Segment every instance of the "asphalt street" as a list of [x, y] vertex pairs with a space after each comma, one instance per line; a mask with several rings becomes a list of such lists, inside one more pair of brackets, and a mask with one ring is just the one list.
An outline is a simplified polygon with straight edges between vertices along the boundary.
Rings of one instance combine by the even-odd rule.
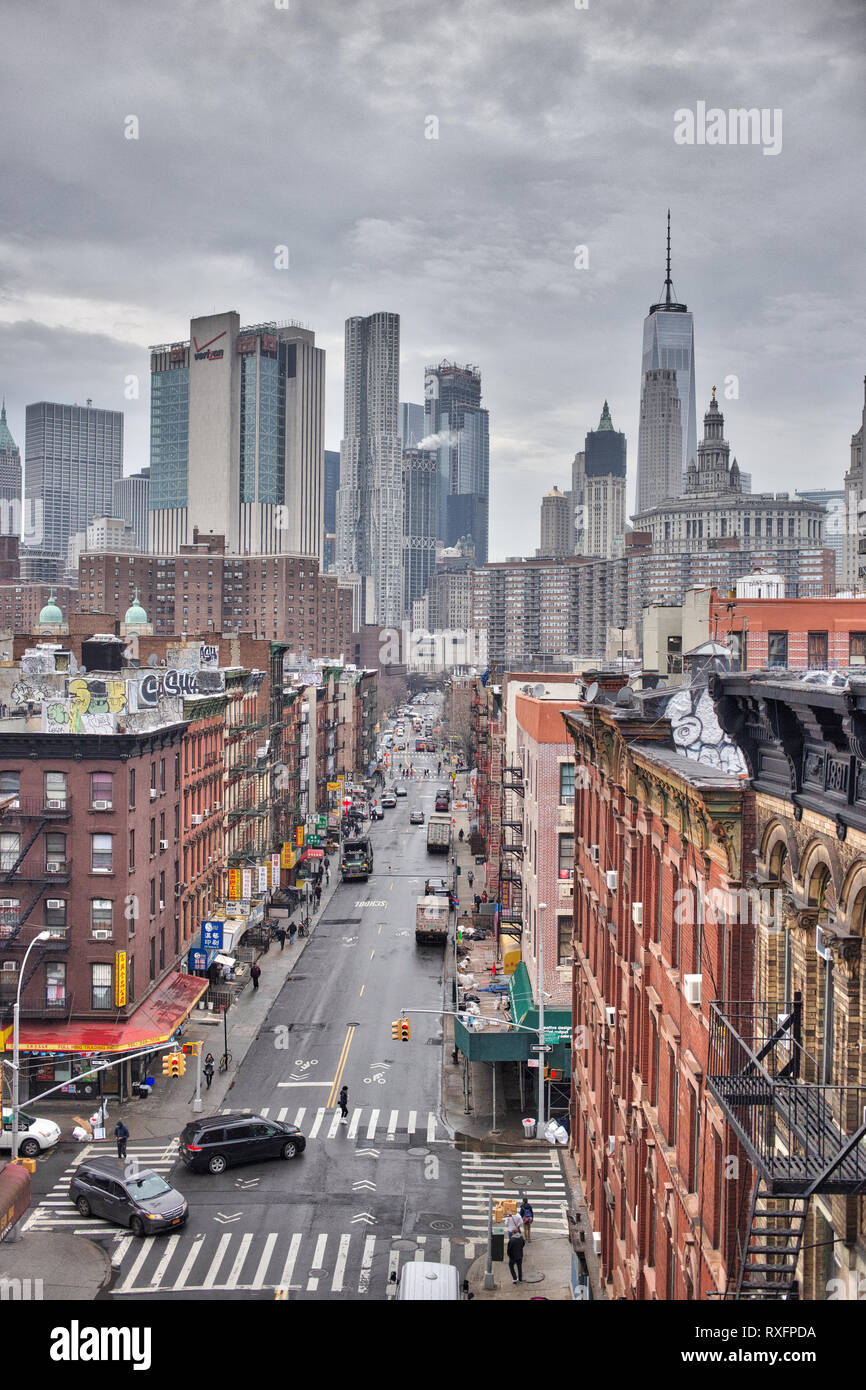
[[[141, 1240], [96, 1221], [88, 1233], [105, 1243], [114, 1270], [105, 1299], [283, 1298], [293, 1300], [390, 1296], [401, 1261], [426, 1258], [457, 1264], [462, 1271], [482, 1246], [462, 1222], [461, 1158], [441, 1117], [442, 1019], [445, 959], [441, 948], [415, 946], [415, 903], [427, 875], [445, 872], [444, 859], [426, 852], [426, 827], [408, 824], [411, 809], [434, 810], [436, 757], [416, 757], [416, 768], [431, 764], [433, 777], [402, 781], [409, 794], [370, 827], [375, 869], [369, 880], [339, 884], [321, 920], [240, 1067], [224, 1105], [298, 1123], [307, 1140], [306, 1153], [290, 1161], [273, 1161], [230, 1169], [220, 1176], [190, 1173], [178, 1160], [174, 1133], [131, 1146], [129, 1152], [161, 1173], [189, 1199], [191, 1217], [181, 1233]], [[81, 1228], [80, 1218], [62, 1201], [72, 1164], [53, 1173], [55, 1204], [41, 1208], [34, 1229]], [[408, 1043], [393, 1040], [391, 1026], [403, 1008], [432, 1010], [429, 1014], [411, 1013], [412, 1035]], [[349, 1089], [349, 1120], [341, 1124], [336, 1094], [344, 1083]]]

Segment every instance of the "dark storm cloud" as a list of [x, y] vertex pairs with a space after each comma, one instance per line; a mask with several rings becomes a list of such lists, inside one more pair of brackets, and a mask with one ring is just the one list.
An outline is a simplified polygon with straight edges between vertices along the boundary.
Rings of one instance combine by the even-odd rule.
[[[23, 437], [23, 405], [38, 398], [83, 399], [127, 409], [127, 470], [147, 462], [147, 345], [185, 335], [190, 315], [233, 306], [245, 320], [297, 318], [312, 325], [328, 354], [328, 444], [336, 447], [341, 433], [343, 319], [383, 307], [402, 313], [403, 398], [421, 399], [423, 364], [445, 355], [480, 364], [491, 418], [495, 553], [532, 550], [525, 521], [551, 483], [566, 484], [571, 457], [606, 397], [636, 456], [641, 321], [663, 280], [664, 208], [673, 208], [675, 289], [694, 312], [699, 413], [713, 383], [737, 374], [741, 397], [725, 403], [728, 437], [757, 488], [841, 480], [860, 407], [863, 370], [859, 152], [863, 147], [862, 5], [740, 0], [712, 8], [689, 0], [630, 0], [578, 10], [566, 0], [521, 3], [292, 0], [287, 12], [267, 0], [39, 4], [13, 2], [5, 7], [4, 173], [0, 255], [0, 378], [14, 432]], [[782, 108], [783, 151], [675, 146], [673, 112], [701, 100], [720, 107]], [[123, 400], [127, 375], [141, 375], [141, 399]], [[290, 270], [274, 270], [274, 246], [290, 246]], [[589, 269], [574, 269], [574, 247], [589, 247]], [[129, 115], [140, 121], [140, 139], [123, 138]], [[439, 119], [438, 140], [424, 139], [426, 117]]]

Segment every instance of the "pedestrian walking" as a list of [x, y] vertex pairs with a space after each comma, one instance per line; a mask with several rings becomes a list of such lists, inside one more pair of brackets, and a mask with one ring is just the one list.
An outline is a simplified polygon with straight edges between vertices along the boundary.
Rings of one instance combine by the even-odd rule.
[[481, 903], [481, 896], [477, 892], [474, 896], [474, 901], [476, 912], [479, 911]]
[[204, 1073], [207, 1089], [210, 1089], [215, 1069], [215, 1063], [213, 1054], [209, 1052], [206, 1057], [204, 1063]]
[[338, 1101], [341, 1111], [341, 1123], [347, 1123], [348, 1109], [348, 1087], [344, 1085], [339, 1094]]
[[519, 1208], [519, 1213], [523, 1221], [523, 1228], [525, 1239], [528, 1244], [531, 1240], [531, 1227], [534, 1217], [533, 1210], [527, 1198], [524, 1197]]
[[286, 937], [286, 931], [281, 925], [277, 930], [277, 935], [280, 945], [281, 952], [284, 948]]
[[472, 870], [469, 870], [467, 877], [468, 884], [471, 889], [474, 883], [474, 874]]
[[261, 973], [261, 969], [257, 963], [253, 963], [250, 973], [253, 984], [254, 990], [257, 990], [259, 986], [259, 980]]
[[522, 1268], [524, 1247], [525, 1243], [521, 1234], [515, 1234], [510, 1237], [507, 1246], [507, 1253], [510, 1273], [515, 1284], [523, 1281]]
[[326, 862], [324, 869], [324, 880], [326, 888], [329, 885], [330, 869]]
[[321, 885], [321, 880], [317, 878], [314, 889], [315, 906], [318, 911], [320, 904], [322, 890]]
[[125, 1159], [127, 1150], [127, 1142], [129, 1138], [129, 1131], [122, 1120], [118, 1120], [114, 1130], [114, 1135], [117, 1145], [117, 1155], [118, 1159]]
[[483, 891], [481, 897], [481, 903], [487, 903], [488, 899], [488, 895], [486, 891]]
[[523, 1219], [518, 1210], [517, 1212], [507, 1215], [504, 1222], [504, 1229], [507, 1237], [511, 1237], [515, 1235], [522, 1235], [523, 1231]]
[[297, 930], [297, 925], [293, 920], [289, 926], [289, 938], [290, 946], [294, 946]]

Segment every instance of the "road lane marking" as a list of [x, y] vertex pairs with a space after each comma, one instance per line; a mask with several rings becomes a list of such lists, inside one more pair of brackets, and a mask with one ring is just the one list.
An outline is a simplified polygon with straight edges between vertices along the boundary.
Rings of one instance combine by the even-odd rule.
[[407, 1131], [409, 1135], [414, 1134], [416, 1126], [417, 1112], [413, 1110], [409, 1112]]
[[295, 1126], [300, 1128], [306, 1112], [306, 1107], [300, 1107], [295, 1116], [294, 1122]]
[[129, 1248], [133, 1241], [133, 1237], [129, 1236], [125, 1236], [120, 1238], [113, 1253], [111, 1261], [113, 1267], [119, 1267]]
[[365, 985], [362, 985], [361, 989], [359, 993], [359, 997], [363, 997], [363, 996], [365, 989]]
[[192, 1247], [173, 1287], [175, 1289], [180, 1289], [185, 1286], [194, 1264], [203, 1247], [205, 1236], [202, 1234], [196, 1236]]
[[326, 1111], [324, 1107], [317, 1110], [316, 1117], [311, 1126], [308, 1135], [311, 1140], [316, 1137], [325, 1115]]
[[344, 1069], [355, 1031], [355, 1025], [349, 1025], [341, 1052], [336, 1071], [331, 1087], [327, 1103], [328, 1108], [335, 1106], [338, 1089], [341, 1083]]
[[380, 924], [378, 928], [378, 930], [377, 934], [381, 934], [382, 928], [382, 924]]
[[372, 1139], [374, 1136], [380, 1111], [377, 1108], [372, 1111], [366, 1134], [367, 1139]]
[[277, 1239], [277, 1233], [273, 1232], [267, 1236], [261, 1257], [253, 1279], [253, 1287], [258, 1288], [263, 1287], [264, 1279], [274, 1246]]
[[343, 1279], [347, 1262], [351, 1235], [342, 1235], [340, 1238], [337, 1258], [335, 1264], [335, 1269], [331, 1287], [333, 1291], [342, 1291], [344, 1287]]
[[390, 1116], [388, 1125], [387, 1136], [389, 1140], [393, 1141], [395, 1130], [396, 1132], [399, 1111], [393, 1110]]
[[248, 1250], [253, 1238], [252, 1232], [247, 1232], [242, 1236], [239, 1251], [226, 1281], [226, 1287], [232, 1288], [236, 1287]]
[[136, 1279], [140, 1269], [146, 1260], [149, 1250], [148, 1242], [143, 1237], [141, 1243], [142, 1247], [128, 1274], [120, 1288], [125, 1290], [127, 1286], [134, 1287]]
[[295, 1233], [291, 1239], [287, 1256], [280, 1280], [280, 1288], [287, 1289], [291, 1286], [291, 1279], [298, 1254], [302, 1238], [300, 1233]]
[[371, 949], [370, 959], [372, 960], [375, 954], [375, 947], [372, 951]]
[[358, 1287], [359, 1293], [366, 1293], [369, 1285], [375, 1247], [375, 1236], [368, 1236], [365, 1241]]
[[359, 1107], [354, 1109], [348, 1128], [348, 1138], [355, 1138], [356, 1136], [361, 1114], [361, 1108]]
[[279, 1110], [277, 1117], [278, 1122], [285, 1122], [286, 1118], [288, 1114], [288, 1107], [284, 1107]]
[[334, 1114], [333, 1118], [326, 1137], [331, 1140], [336, 1137], [341, 1121], [341, 1113], [339, 1109], [337, 1109]]
[[325, 1081], [279, 1081], [276, 1086], [283, 1088], [308, 1087], [330, 1087], [332, 1083]]
[[211, 1288], [215, 1282], [218, 1273], [227, 1249], [232, 1237], [231, 1233], [225, 1233], [220, 1239], [218, 1248], [204, 1281], [203, 1287], [207, 1288]]
[[386, 1287], [386, 1297], [395, 1297], [397, 1289], [397, 1277], [399, 1272], [400, 1256], [400, 1251], [394, 1250], [389, 1252], [388, 1275]]
[[428, 1112], [427, 1138], [427, 1142], [435, 1142], [436, 1118], [432, 1112]]

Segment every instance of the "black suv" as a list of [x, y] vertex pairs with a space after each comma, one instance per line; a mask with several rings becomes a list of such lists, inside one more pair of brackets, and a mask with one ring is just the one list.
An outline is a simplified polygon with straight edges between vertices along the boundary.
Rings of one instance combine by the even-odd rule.
[[276, 1157], [291, 1159], [304, 1151], [307, 1141], [296, 1126], [274, 1120], [268, 1120], [248, 1112], [232, 1112], [194, 1120], [186, 1125], [181, 1135], [179, 1149], [182, 1160], [192, 1170], [219, 1174], [229, 1166]]
[[153, 1170], [135, 1167], [134, 1162], [115, 1159], [109, 1156], [99, 1156], [82, 1163], [73, 1174], [68, 1194], [82, 1217], [95, 1216], [128, 1227], [136, 1237], [182, 1227], [188, 1219], [188, 1205], [184, 1197]]

